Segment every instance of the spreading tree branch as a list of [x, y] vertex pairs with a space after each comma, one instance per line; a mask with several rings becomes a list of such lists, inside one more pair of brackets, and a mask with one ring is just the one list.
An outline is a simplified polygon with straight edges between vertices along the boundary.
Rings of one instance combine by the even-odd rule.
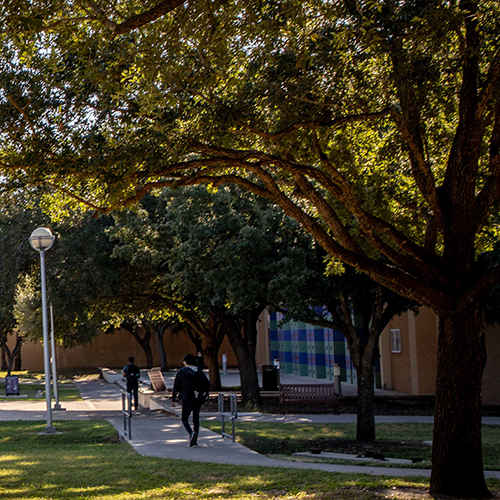
[[344, 125], [350, 123], [360, 122], [379, 119], [388, 116], [391, 112], [391, 108], [385, 108], [379, 111], [348, 115], [330, 120], [312, 121], [297, 123], [289, 126], [278, 132], [268, 132], [249, 125], [240, 120], [236, 120], [236, 124], [246, 130], [260, 137], [273, 141], [287, 136], [298, 130], [303, 130], [310, 129], [314, 130], [318, 128], [336, 128]]
[[93, 0], [83, 0], [84, 3], [96, 16], [115, 36], [127, 33], [133, 31], [154, 21], [173, 11], [181, 5], [187, 0], [165, 0], [161, 1], [155, 6], [141, 13], [130, 17], [119, 24], [109, 19], [104, 9], [98, 3]]
[[35, 128], [32, 122], [29, 118], [26, 110], [29, 104], [29, 101], [28, 104], [24, 107], [23, 107], [15, 100], [13, 96], [8, 94], [7, 96], [6, 96], [8, 100], [20, 113], [28, 124], [30, 128], [33, 135], [34, 137], [36, 134]]

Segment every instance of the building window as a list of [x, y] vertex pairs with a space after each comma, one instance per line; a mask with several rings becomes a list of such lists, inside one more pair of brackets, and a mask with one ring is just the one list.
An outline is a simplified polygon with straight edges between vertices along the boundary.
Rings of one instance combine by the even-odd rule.
[[391, 329], [390, 331], [391, 347], [391, 352], [394, 353], [401, 353], [401, 334], [399, 329]]

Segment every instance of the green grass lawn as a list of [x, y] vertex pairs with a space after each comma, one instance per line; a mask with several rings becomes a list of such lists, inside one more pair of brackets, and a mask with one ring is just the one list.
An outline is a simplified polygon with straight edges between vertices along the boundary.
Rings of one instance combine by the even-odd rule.
[[[2, 422], [0, 426], [1, 465], [0, 470], [0, 496], [1, 500], [80, 499], [92, 500], [167, 499], [213, 499], [244, 500], [266, 499], [341, 500], [345, 499], [376, 500], [387, 498], [410, 498], [427, 499], [428, 480], [421, 478], [388, 478], [363, 475], [334, 474], [321, 471], [208, 464], [140, 456], [127, 444], [119, 444], [115, 430], [106, 421], [57, 421], [57, 430], [63, 434], [50, 436], [38, 435], [44, 428], [44, 422]], [[496, 490], [500, 491], [500, 484], [490, 483]]]
[[[43, 373], [39, 372], [30, 372], [26, 370], [21, 370], [23, 371], [13, 371], [12, 370], [11, 375], [16, 375], [20, 377], [20, 379], [24, 378], [35, 379], [42, 379], [44, 375]], [[7, 377], [7, 372], [5, 371], [0, 371], [0, 378], [4, 379], [6, 375]]]
[[[58, 380], [65, 381], [77, 379], [99, 379], [99, 370], [92, 368], [88, 369], [58, 369]], [[44, 372], [33, 372], [25, 370], [20, 371], [12, 371], [11, 375], [16, 375], [20, 377], [20, 382], [24, 379], [44, 381]], [[0, 378], [5, 378], [7, 371], [0, 371]]]
[[[425, 461], [431, 461], [431, 447], [422, 441], [432, 441], [432, 424], [392, 424], [385, 423], [377, 424], [376, 430], [377, 442], [372, 445], [355, 442], [356, 424], [329, 424], [246, 422], [237, 421], [236, 426], [236, 433], [237, 441], [262, 454], [271, 455], [290, 455], [295, 452], [307, 452], [314, 448], [319, 448], [323, 451], [358, 454], [367, 449], [383, 452], [386, 457], [410, 459], [417, 456]], [[485, 470], [500, 470], [500, 427], [484, 425], [483, 430], [483, 457]], [[202, 422], [203, 426], [220, 433], [220, 422], [215, 420]]]
[[[28, 395], [24, 398], [17, 398], [7, 397], [5, 391], [5, 383], [1, 382], [0, 385], [0, 401], [6, 401], [15, 400], [20, 401], [45, 400], [45, 385], [41, 383], [24, 383], [20, 382], [19, 387], [21, 395]], [[58, 383], [58, 392], [60, 401], [82, 401], [79, 391], [76, 388], [73, 383], [68, 382]], [[37, 390], [42, 390], [43, 394], [40, 398], [36, 398], [35, 394]]]

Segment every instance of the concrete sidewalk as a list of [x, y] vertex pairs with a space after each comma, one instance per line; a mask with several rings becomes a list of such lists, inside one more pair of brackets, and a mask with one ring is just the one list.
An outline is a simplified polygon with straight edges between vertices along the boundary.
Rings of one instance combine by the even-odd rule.
[[[41, 421], [46, 420], [46, 400], [34, 401], [12, 400], [14, 401], [0, 401], [0, 421]], [[73, 402], [62, 402], [61, 405], [65, 410], [59, 411], [52, 410], [53, 419], [58, 420], [77, 420], [89, 418], [88, 412], [91, 407], [88, 403], [78, 401]]]

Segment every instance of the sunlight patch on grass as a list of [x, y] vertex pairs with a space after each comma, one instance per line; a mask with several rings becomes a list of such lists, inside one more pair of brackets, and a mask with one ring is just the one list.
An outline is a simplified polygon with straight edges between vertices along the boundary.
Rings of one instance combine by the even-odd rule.
[[71, 494], [78, 493], [87, 493], [91, 491], [93, 492], [104, 491], [109, 489], [110, 488], [106, 485], [100, 485], [102, 486], [85, 487], [69, 488], [68, 487], [66, 491]]
[[[2, 452], [1, 459], [2, 463], [3, 463], [11, 461], [21, 460], [22, 459], [22, 455], [14, 454], [3, 454]], [[0, 469], [0, 472], [2, 472], [2, 469]]]
[[187, 498], [214, 500], [345, 500], [355, 498], [359, 500], [383, 500], [388, 490], [394, 487], [399, 492], [414, 488], [427, 498], [428, 478], [394, 478], [363, 475], [339, 474], [313, 470], [298, 470], [275, 467], [237, 466], [139, 456], [128, 444], [110, 443], [109, 438], [117, 435], [110, 423], [99, 421], [64, 422], [57, 425], [64, 434], [43, 439], [35, 434], [41, 424], [30, 422], [12, 422], [0, 427], [0, 437], [13, 434], [17, 437], [2, 447], [2, 452], [11, 459], [2, 462], [2, 474], [0, 482], [0, 499], [5, 500], [76, 500], [183, 500]]

